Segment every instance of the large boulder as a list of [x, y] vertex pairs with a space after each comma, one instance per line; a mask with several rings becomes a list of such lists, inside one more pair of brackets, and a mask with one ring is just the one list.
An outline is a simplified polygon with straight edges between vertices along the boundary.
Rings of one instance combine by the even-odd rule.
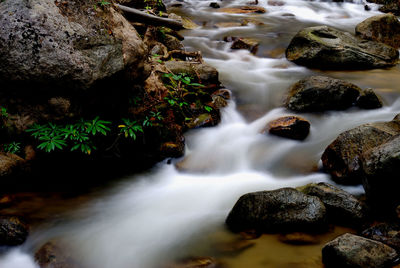
[[98, 6], [86, 1], [63, 1], [45, 0], [41, 1], [27, 0], [8, 0], [0, 2], [0, 19], [1, 23], [0, 40], [0, 83], [4, 86], [8, 84], [13, 88], [17, 85], [30, 89], [34, 86], [51, 91], [52, 95], [63, 90], [91, 88], [98, 81], [110, 78], [125, 71], [132, 75], [139, 76], [145, 54], [146, 48], [136, 31], [122, 15], [114, 9], [112, 5]]
[[326, 69], [367, 69], [389, 67], [397, 64], [399, 56], [399, 52], [395, 49], [387, 45], [372, 41], [363, 40], [353, 36], [349, 33], [340, 31], [336, 29], [326, 26], [317, 26], [303, 29], [292, 39], [286, 51], [286, 56], [288, 60], [298, 64], [313, 68]]
[[295, 116], [285, 116], [276, 119], [268, 123], [268, 132], [273, 135], [296, 140], [304, 140], [308, 136], [310, 129], [310, 122], [305, 119], [301, 117]]
[[322, 258], [323, 262], [327, 268], [371, 268], [379, 268], [392, 267], [398, 256], [394, 249], [382, 243], [362, 237], [347, 233], [342, 235], [326, 244], [322, 250]]
[[26, 239], [28, 235], [28, 226], [24, 223], [18, 218], [13, 216], [0, 216], [0, 246], [14, 246], [22, 244]]
[[363, 204], [355, 197], [349, 193], [332, 185], [322, 182], [317, 184], [313, 183], [304, 186], [299, 189], [305, 194], [315, 196], [319, 198], [324, 204], [327, 210], [328, 220], [337, 223], [348, 226], [352, 226], [355, 227], [361, 224], [365, 218], [366, 214], [365, 208]]
[[314, 231], [323, 228], [325, 224], [326, 209], [321, 200], [316, 197], [306, 195], [292, 188], [283, 188], [279, 190], [255, 192], [246, 194], [240, 197], [229, 214], [226, 220], [226, 224], [232, 231], [237, 232], [249, 230], [255, 230], [261, 232], [271, 232], [282, 231], [286, 232], [295, 231]]
[[379, 42], [384, 43], [395, 48], [400, 48], [400, 23], [396, 16], [392, 14], [384, 14], [371, 17], [358, 24], [355, 29], [356, 35], [361, 38], [375, 41]]
[[399, 134], [400, 134], [400, 122], [396, 120], [386, 122], [378, 122], [365, 124], [341, 133], [325, 150], [321, 158], [325, 170], [331, 174], [333, 180], [342, 184], [360, 184], [363, 176], [362, 165], [360, 160], [363, 153], [386, 142], [391, 138]]
[[366, 152], [362, 155], [362, 164], [364, 176], [363, 177], [363, 184], [368, 200], [373, 206], [378, 207], [380, 211], [390, 211], [394, 212], [395, 207], [400, 204], [400, 197], [399, 193], [400, 185], [400, 181], [399, 177], [400, 171], [400, 136], [398, 135], [385, 142], [385, 143]]
[[343, 110], [352, 106], [356, 101], [362, 90], [358, 86], [342, 80], [321, 76], [312, 76], [301, 80], [290, 87], [287, 99], [285, 104], [288, 109], [298, 112], [307, 112], [333, 110]]

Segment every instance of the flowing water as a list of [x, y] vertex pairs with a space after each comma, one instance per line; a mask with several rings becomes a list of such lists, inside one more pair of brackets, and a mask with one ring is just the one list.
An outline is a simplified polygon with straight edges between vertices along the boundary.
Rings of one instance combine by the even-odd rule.
[[[228, 14], [209, 7], [211, 1], [193, 0], [183, 0], [181, 8], [169, 8], [174, 12], [189, 17], [201, 26], [196, 29], [183, 31], [185, 46], [190, 50], [202, 50], [205, 61], [218, 69], [222, 83], [233, 92], [233, 99], [222, 112], [222, 122], [218, 127], [196, 130], [187, 133], [187, 148], [184, 160], [178, 164], [179, 170], [173, 164], [161, 163], [147, 173], [124, 179], [86, 205], [59, 217], [57, 221], [34, 229], [25, 245], [7, 252], [0, 259], [0, 268], [33, 268], [32, 253], [44, 242], [54, 239], [62, 242], [71, 254], [87, 268], [145, 268], [160, 267], [178, 257], [209, 255], [216, 257], [232, 267], [321, 267], [320, 252], [323, 243], [347, 230], [336, 228], [318, 238], [320, 243], [310, 246], [296, 246], [280, 243], [278, 235], [265, 235], [245, 246], [246, 250], [227, 250], [228, 246], [234, 247], [238, 238], [224, 229], [224, 219], [240, 195], [252, 191], [272, 189], [287, 186], [296, 186], [319, 181], [329, 181], [329, 177], [320, 171], [319, 159], [325, 147], [341, 132], [367, 122], [390, 120], [400, 111], [400, 100], [399, 95], [400, 75], [398, 67], [382, 70], [339, 72], [322, 72], [297, 66], [287, 61], [284, 56], [284, 50], [297, 31], [304, 27], [318, 25], [328, 25], [354, 33], [354, 26], [366, 18], [379, 13], [376, 5], [371, 5], [372, 11], [365, 11], [362, 1], [339, 3], [298, 0], [259, 1], [259, 5], [267, 9], [266, 14]], [[299, 142], [266, 135], [261, 133], [269, 121], [283, 115], [294, 114], [281, 107], [286, 90], [293, 82], [313, 74], [323, 74], [352, 82], [363, 88], [373, 87], [385, 100], [385, 107], [378, 110], [361, 110], [356, 108], [318, 114], [301, 114], [311, 122], [311, 133], [305, 141]], [[260, 46], [256, 56], [244, 50], [231, 51], [229, 43], [222, 41], [225, 36], [250, 37], [259, 40]], [[222, 7], [245, 5], [246, 1], [235, 0], [219, 2]], [[357, 193], [363, 192], [359, 186], [347, 189]], [[245, 20], [249, 22], [246, 26], [236, 26]]]

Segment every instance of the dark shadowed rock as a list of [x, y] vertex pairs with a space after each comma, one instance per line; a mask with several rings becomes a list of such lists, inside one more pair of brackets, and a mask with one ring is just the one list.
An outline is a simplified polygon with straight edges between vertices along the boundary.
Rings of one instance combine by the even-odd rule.
[[382, 6], [378, 10], [384, 13], [392, 13], [397, 16], [399, 16], [400, 14], [400, 4], [399, 6], [398, 1], [394, 0], [390, 1], [386, 1], [386, 3]]
[[367, 89], [362, 91], [360, 96], [357, 101], [356, 105], [361, 108], [364, 109], [377, 109], [382, 107], [383, 105], [383, 103], [380, 97], [371, 89]]
[[0, 177], [10, 176], [11, 175], [16, 173], [21, 167], [25, 162], [26, 161], [17, 155], [9, 153], [4, 153], [0, 152]]
[[226, 220], [226, 224], [232, 231], [237, 232], [248, 230], [258, 230], [264, 232], [268, 232], [285, 231], [285, 232], [306, 230], [311, 231], [321, 230], [325, 225], [326, 210], [324, 204], [316, 197], [306, 195], [292, 188], [284, 188], [272, 191], [266, 191], [250, 193], [241, 196], [229, 214]]
[[360, 184], [362, 175], [361, 155], [365, 152], [384, 143], [396, 135], [400, 134], [400, 123], [396, 121], [391, 121], [389, 122], [380, 122], [365, 124], [341, 133], [325, 150], [321, 158], [325, 170], [331, 174], [333, 180], [342, 184]]
[[9, 83], [28, 84], [30, 88], [36, 84], [53, 92], [67, 88], [88, 88], [98, 81], [112, 77], [120, 72], [131, 70], [130, 74], [139, 75], [146, 49], [141, 39], [131, 24], [118, 12], [110, 5], [103, 9], [94, 10], [93, 3], [82, 1], [73, 1], [65, 2], [49, 0], [33, 1], [16, 0], [1, 2], [0, 19], [1, 23], [0, 40], [0, 83]]
[[288, 60], [298, 64], [313, 68], [326, 69], [365, 69], [380, 68], [393, 66], [398, 63], [399, 53], [396, 49], [381, 43], [359, 39], [346, 32], [343, 32], [327, 26], [317, 26], [303, 29], [292, 39], [286, 51], [286, 56]]
[[272, 121], [268, 125], [268, 129], [269, 133], [274, 135], [291, 139], [300, 140], [304, 140], [308, 136], [310, 128], [310, 122], [305, 119], [301, 117], [295, 116], [284, 116], [286, 117], [281, 117]]
[[398, 256], [394, 249], [382, 243], [362, 237], [347, 233], [342, 235], [326, 244], [322, 250], [322, 258], [323, 262], [327, 268], [380, 268], [391, 267]]
[[342, 80], [321, 76], [311, 76], [297, 82], [290, 87], [286, 103], [286, 107], [291, 110], [299, 112], [307, 112], [333, 110], [343, 110], [352, 106], [360, 94], [361, 90], [358, 86]]
[[376, 207], [381, 211], [385, 211], [389, 210], [394, 213], [394, 208], [400, 204], [400, 197], [398, 189], [400, 189], [400, 182], [399, 178], [400, 170], [400, 136], [396, 136], [382, 144], [363, 153], [362, 158], [362, 165], [364, 174], [363, 179], [363, 184], [368, 201], [375, 207]]
[[400, 226], [399, 224], [391, 223], [393, 224], [386, 223], [382, 223], [371, 227], [365, 230], [361, 233], [361, 236], [377, 241], [381, 242], [395, 249], [399, 252], [400, 248]]
[[299, 188], [299, 190], [306, 194], [318, 197], [324, 204], [327, 210], [327, 216], [329, 221], [332, 222], [355, 227], [362, 223], [365, 218], [365, 209], [363, 205], [359, 200], [349, 193], [332, 185], [322, 182], [317, 184], [312, 183]]
[[384, 14], [371, 17], [365, 20], [357, 25], [355, 30], [357, 36], [364, 39], [371, 40], [379, 42], [384, 43], [395, 48], [400, 48], [400, 23], [395, 15], [391, 14]]
[[213, 8], [220, 8], [220, 5], [216, 2], [211, 2], [209, 6]]
[[24, 243], [28, 235], [28, 226], [22, 222], [19, 218], [12, 216], [0, 216], [0, 246], [15, 246]]
[[184, 48], [183, 44], [174, 36], [169, 34], [165, 34], [164, 41], [163, 39], [163, 43], [168, 49], [169, 50], [183, 50]]

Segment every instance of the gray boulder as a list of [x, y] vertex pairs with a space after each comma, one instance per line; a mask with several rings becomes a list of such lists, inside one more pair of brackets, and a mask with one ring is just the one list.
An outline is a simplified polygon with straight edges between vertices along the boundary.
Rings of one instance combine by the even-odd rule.
[[285, 104], [288, 109], [298, 112], [307, 112], [333, 110], [343, 110], [352, 106], [356, 101], [360, 94], [361, 90], [358, 86], [342, 80], [321, 76], [313, 76], [300, 80], [290, 87], [287, 99]]
[[304, 186], [299, 188], [299, 190], [308, 195], [315, 196], [319, 198], [324, 204], [327, 210], [328, 220], [336, 223], [348, 226], [353, 226], [355, 227], [362, 223], [366, 216], [365, 209], [362, 203], [355, 197], [349, 193], [332, 185], [322, 182], [317, 184], [313, 183]]
[[375, 41], [383, 43], [398, 49], [400, 46], [400, 23], [396, 16], [392, 14], [384, 14], [371, 17], [358, 24], [355, 29], [356, 35], [361, 38]]
[[361, 159], [363, 153], [386, 142], [391, 138], [399, 134], [400, 134], [400, 122], [396, 120], [386, 122], [380, 122], [365, 124], [341, 133], [325, 150], [321, 158], [325, 170], [331, 174], [333, 180], [342, 184], [360, 184], [363, 174]]
[[331, 241], [324, 246], [322, 250], [322, 260], [326, 268], [379, 268], [392, 267], [398, 255], [394, 249], [382, 243], [348, 233], [346, 233]]
[[254, 230], [262, 232], [270, 232], [283, 231], [287, 232], [294, 231], [314, 231], [325, 227], [325, 221], [326, 209], [323, 203], [316, 197], [306, 195], [292, 188], [283, 188], [279, 190], [255, 192], [246, 194], [240, 197], [229, 214], [226, 220], [226, 224], [232, 231], [237, 232], [249, 230]]
[[317, 26], [303, 29], [292, 39], [286, 51], [286, 56], [288, 60], [298, 64], [313, 68], [326, 69], [364, 69], [381, 68], [393, 66], [398, 63], [399, 52], [395, 49], [387, 45], [372, 41], [363, 40], [353, 36], [349, 33], [340, 31], [336, 29], [325, 26]]
[[42, 89], [51, 90], [52, 94], [63, 89], [84, 89], [92, 87], [96, 82], [110, 78], [119, 73], [126, 71], [132, 76], [139, 75], [146, 48], [136, 31], [123, 16], [110, 5], [95, 8], [93, 3], [82, 1], [61, 1], [45, 0], [41, 1], [27, 0], [8, 0], [0, 2], [0, 82], [4, 85], [10, 83], [12, 88], [16, 85], [23, 85], [30, 89], [36, 84]]

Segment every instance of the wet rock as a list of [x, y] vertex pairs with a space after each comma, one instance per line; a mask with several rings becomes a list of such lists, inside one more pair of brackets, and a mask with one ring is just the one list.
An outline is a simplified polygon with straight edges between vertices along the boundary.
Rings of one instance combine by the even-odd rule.
[[325, 170], [331, 174], [333, 180], [342, 184], [360, 184], [363, 175], [362, 168], [361, 157], [363, 153], [386, 142], [391, 138], [399, 134], [400, 134], [400, 123], [394, 120], [389, 122], [380, 122], [365, 124], [341, 133], [325, 150], [321, 158]]
[[308, 112], [332, 110], [343, 110], [352, 106], [356, 101], [360, 94], [361, 90], [358, 86], [342, 80], [321, 76], [312, 76], [299, 81], [290, 87], [286, 103], [286, 107], [291, 110], [299, 112]]
[[167, 50], [183, 50], [184, 48], [183, 44], [179, 41], [176, 37], [169, 34], [165, 34], [164, 40], [163, 41], [164, 45], [169, 49]]
[[380, 7], [379, 10], [380, 11], [384, 13], [391, 13], [397, 16], [400, 16], [400, 6], [397, 1], [394, 1], [390, 3], [390, 1], [387, 1], [387, 3]]
[[222, 97], [227, 100], [229, 100], [231, 97], [231, 91], [227, 89], [226, 89], [222, 88], [224, 89], [219, 89], [212, 93], [212, 96], [218, 96]]
[[286, 232], [307, 230], [305, 231], [315, 231], [325, 227], [325, 222], [326, 210], [324, 204], [316, 197], [306, 195], [292, 188], [283, 188], [277, 190], [248, 193], [240, 197], [226, 219], [226, 224], [232, 231], [237, 232], [248, 230], [257, 230], [263, 232], [271, 232], [282, 231]]
[[141, 75], [140, 71], [145, 55], [146, 48], [133, 26], [118, 12], [111, 5], [98, 13], [94, 11], [93, 4], [82, 1], [69, 2], [65, 4], [58, 1], [49, 0], [30, 2], [22, 0], [6, 1], [1, 3], [0, 21], [2, 21], [2, 28], [0, 35], [0, 83], [5, 84], [10, 83], [21, 85], [21, 89], [27, 88], [31, 90], [33, 85], [40, 85], [41, 90], [48, 90], [52, 93], [66, 89], [89, 88], [101, 80], [116, 76], [120, 72], [129, 70], [130, 75]]
[[393, 248], [399, 252], [400, 250], [400, 226], [399, 224], [391, 223], [381, 223], [364, 230], [361, 234], [361, 236], [383, 243]]
[[342, 70], [353, 69], [364, 69], [381, 68], [393, 66], [398, 63], [399, 53], [396, 49], [381, 43], [360, 39], [353, 36], [349, 33], [340, 31], [326, 26], [317, 26], [303, 29], [292, 39], [286, 51], [286, 56], [288, 60], [298, 64], [313, 68], [326, 69], [338, 69]]
[[231, 48], [232, 49], [244, 49], [249, 50], [252, 54], [256, 54], [258, 49], [259, 43], [258, 41], [253, 39], [247, 38], [238, 38], [232, 43]]
[[160, 149], [160, 153], [163, 157], [164, 158], [170, 157], [177, 158], [182, 157], [184, 154], [185, 145], [184, 143], [170, 142], [166, 142], [162, 144]]
[[82, 268], [77, 263], [68, 253], [66, 249], [52, 242], [48, 242], [41, 247], [35, 254], [35, 261], [39, 264], [41, 268]]
[[398, 256], [394, 249], [382, 243], [362, 237], [347, 233], [347, 234], [342, 235], [326, 244], [322, 250], [322, 258], [323, 262], [327, 268], [333, 267], [336, 268], [378, 268], [391, 267], [394, 261]]
[[218, 78], [218, 71], [213, 67], [209, 65], [195, 62], [173, 61], [165, 61], [165, 67], [170, 70], [173, 74], [185, 73], [193, 77], [199, 77], [200, 83], [217, 84], [219, 83]]
[[61, 116], [71, 112], [71, 102], [68, 98], [58, 97], [54, 97], [50, 99], [49, 99], [48, 103], [51, 110], [54, 113], [58, 116]]
[[19, 218], [12, 216], [0, 216], [0, 246], [15, 246], [24, 243], [28, 235], [28, 226], [22, 222]]
[[400, 196], [398, 190], [400, 186], [399, 174], [400, 170], [400, 136], [397, 135], [384, 143], [363, 153], [362, 158], [361, 156], [364, 176], [363, 177], [363, 184], [367, 197], [367, 201], [381, 212], [391, 210], [389, 211], [394, 212], [395, 207], [400, 204]]
[[314, 236], [316, 235], [311, 235], [306, 233], [296, 232], [292, 233], [284, 234], [279, 235], [278, 239], [282, 242], [287, 244], [300, 245], [307, 245], [318, 244], [319, 242], [319, 240]]
[[213, 258], [209, 257], [190, 257], [178, 261], [175, 263], [165, 266], [165, 268], [223, 268], [223, 267], [218, 261]]
[[384, 14], [371, 17], [358, 24], [355, 29], [357, 36], [364, 39], [371, 40], [379, 42], [384, 43], [395, 48], [400, 48], [400, 23], [395, 15], [391, 14]]
[[315, 196], [319, 198], [324, 204], [327, 210], [328, 221], [349, 226], [355, 227], [361, 224], [365, 218], [366, 214], [366, 211], [364, 206], [359, 200], [349, 193], [332, 185], [323, 182], [316, 184], [312, 183], [299, 188], [304, 194]]
[[25, 162], [23, 158], [22, 158], [17, 155], [9, 153], [1, 153], [0, 151], [0, 178], [2, 177], [9, 176], [18, 172], [18, 171]]
[[213, 106], [219, 109], [227, 106], [228, 104], [227, 100], [224, 98], [220, 96], [214, 96], [216, 95], [212, 96], [212, 100]]
[[235, 14], [240, 14], [259, 13], [266, 13], [266, 9], [256, 6], [240, 6], [236, 7], [232, 7], [219, 9], [220, 12]]
[[196, 128], [204, 127], [208, 127], [213, 126], [217, 124], [214, 120], [211, 114], [207, 113], [204, 113], [194, 118], [188, 123], [187, 122], [187, 127], [191, 129]]
[[220, 8], [220, 5], [216, 2], [211, 2], [209, 6], [213, 8]]
[[364, 109], [377, 109], [382, 107], [383, 105], [383, 103], [381, 99], [373, 90], [374, 89], [366, 89], [361, 92], [360, 96], [357, 101], [356, 105], [361, 108]]
[[272, 121], [268, 125], [268, 129], [269, 133], [278, 136], [296, 140], [304, 140], [308, 136], [310, 128], [310, 122], [305, 119], [301, 117], [295, 116], [284, 116], [286, 117], [281, 117]]
[[268, 5], [273, 6], [282, 6], [286, 4], [282, 1], [273, 0], [269, 0], [268, 3]]

